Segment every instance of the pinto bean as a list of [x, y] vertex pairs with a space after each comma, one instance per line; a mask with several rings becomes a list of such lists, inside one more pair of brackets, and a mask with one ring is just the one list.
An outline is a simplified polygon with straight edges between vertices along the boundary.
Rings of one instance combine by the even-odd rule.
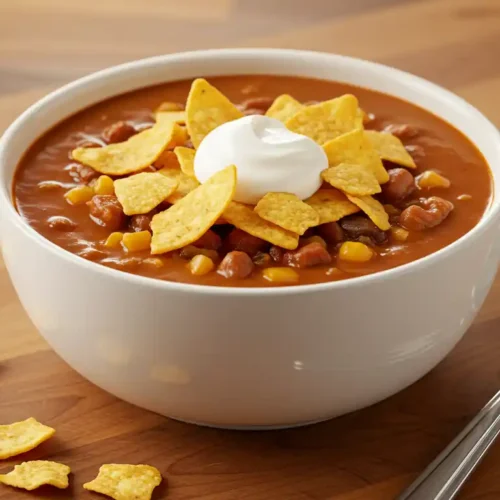
[[112, 231], [116, 231], [124, 226], [126, 221], [126, 217], [123, 211], [122, 207], [115, 195], [95, 195], [88, 203], [91, 219], [98, 225], [102, 226]]
[[88, 166], [77, 163], [71, 163], [65, 167], [73, 181], [77, 183], [84, 183], [89, 184], [93, 180], [97, 178], [101, 174]]
[[135, 134], [136, 134], [136, 130], [133, 126], [126, 122], [122, 121], [118, 121], [104, 129], [102, 136], [105, 141], [109, 144], [123, 142], [125, 141]]
[[425, 158], [426, 155], [423, 147], [419, 145], [406, 145], [405, 148], [415, 161]]
[[146, 214], [134, 215], [130, 218], [129, 227], [132, 231], [137, 232], [146, 231], [144, 230], [151, 231], [150, 225], [152, 218], [154, 214], [150, 213], [151, 214]]
[[88, 260], [92, 261], [96, 261], [106, 256], [107, 255], [103, 252], [92, 247], [89, 247], [85, 248], [76, 254]]
[[416, 205], [412, 205], [408, 207], [401, 213], [399, 221], [400, 225], [409, 230], [419, 231], [434, 227], [442, 223], [448, 216], [454, 208], [454, 206], [450, 201], [434, 196], [420, 202], [422, 206]]
[[226, 254], [226, 255], [218, 267], [218, 273], [229, 279], [243, 279], [251, 275], [255, 265], [249, 255], [244, 252], [238, 251], [233, 251]]
[[[359, 241], [361, 237], [367, 237], [371, 238], [375, 244], [382, 244], [387, 241], [387, 234], [376, 226], [371, 220], [364, 216], [355, 215], [355, 216], [347, 217], [341, 220], [340, 224], [346, 235], [348, 240]], [[362, 241], [366, 243], [366, 238]]]
[[212, 230], [208, 230], [206, 233], [192, 244], [193, 246], [206, 249], [214, 250], [218, 250], [221, 246], [222, 242], [220, 236]]
[[55, 229], [60, 231], [67, 232], [74, 230], [77, 226], [77, 224], [68, 218], [63, 216], [52, 216], [47, 219], [48, 226], [52, 229]]
[[389, 203], [393, 204], [404, 200], [410, 196], [415, 191], [416, 187], [413, 175], [403, 168], [395, 168], [388, 170], [389, 181], [382, 185], [382, 192], [385, 200]]
[[385, 132], [390, 133], [395, 136], [402, 140], [410, 139], [415, 137], [419, 135], [419, 130], [414, 126], [407, 124], [389, 124], [382, 130]]
[[259, 238], [253, 236], [239, 229], [235, 228], [229, 234], [226, 238], [224, 245], [226, 251], [231, 251], [235, 250], [244, 252], [251, 256], [255, 255], [258, 251], [265, 251], [268, 245], [267, 242]]
[[344, 240], [344, 233], [340, 225], [336, 222], [326, 223], [321, 225], [317, 227], [317, 231], [319, 235], [324, 239], [327, 244], [336, 244]]
[[297, 250], [284, 252], [284, 264], [290, 267], [304, 268], [311, 267], [318, 265], [327, 264], [331, 263], [331, 256], [325, 248], [324, 246], [317, 242], [313, 242], [300, 248]]

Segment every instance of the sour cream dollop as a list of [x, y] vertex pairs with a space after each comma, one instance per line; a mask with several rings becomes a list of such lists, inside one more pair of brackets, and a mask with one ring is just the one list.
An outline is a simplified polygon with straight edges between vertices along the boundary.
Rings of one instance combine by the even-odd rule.
[[275, 119], [258, 115], [250, 115], [224, 124], [211, 131], [202, 141], [195, 155], [194, 170], [197, 179], [202, 183], [209, 179], [212, 175], [230, 165], [237, 166], [237, 186], [234, 199], [242, 203], [255, 204], [268, 192], [285, 192], [294, 194], [303, 200], [307, 198], [317, 191], [321, 184], [320, 172], [328, 168], [328, 161], [323, 148], [307, 137], [288, 130], [283, 123]]

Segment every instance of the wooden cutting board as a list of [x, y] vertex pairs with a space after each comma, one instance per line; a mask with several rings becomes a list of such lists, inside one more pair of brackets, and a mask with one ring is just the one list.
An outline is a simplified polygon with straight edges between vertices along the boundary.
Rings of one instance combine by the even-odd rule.
[[[57, 429], [56, 437], [21, 458], [57, 460], [72, 466], [71, 489], [61, 492], [46, 488], [30, 494], [2, 486], [0, 499], [90, 499], [99, 497], [83, 490], [81, 484], [93, 478], [102, 462], [147, 463], [158, 467], [169, 481], [156, 490], [154, 499], [189, 500], [390, 500], [406, 486], [500, 387], [500, 283], [498, 279], [474, 326], [449, 357], [429, 375], [398, 395], [371, 408], [310, 428], [273, 432], [251, 433], [228, 432], [194, 427], [166, 419], [123, 403], [91, 385], [69, 368], [38, 335], [20, 305], [0, 261], [0, 424], [33, 416]], [[187, 49], [235, 46], [270, 46], [323, 50], [371, 59], [405, 69], [440, 83], [462, 95], [500, 126], [500, 3], [496, 0], [308, 0], [272, 0], [148, 0], [87, 0], [83, 3], [61, 0], [1, 0], [0, 11], [0, 131], [28, 105], [57, 86], [96, 69], [135, 58]], [[461, 500], [498, 500], [500, 496], [500, 446], [496, 445], [461, 494]], [[20, 460], [11, 459], [0, 463], [0, 474]]]

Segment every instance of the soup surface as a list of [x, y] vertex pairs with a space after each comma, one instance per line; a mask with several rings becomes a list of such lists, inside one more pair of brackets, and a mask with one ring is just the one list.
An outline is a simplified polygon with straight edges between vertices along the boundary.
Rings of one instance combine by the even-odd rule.
[[[169, 237], [154, 233], [169, 230], [161, 227], [161, 218], [151, 225], [152, 218], [175, 207], [185, 195], [163, 199], [149, 212], [126, 215], [112, 183], [92, 166], [75, 160], [74, 148], [96, 149], [123, 143], [149, 129], [155, 122], [155, 111], [163, 102], [167, 112], [185, 108], [192, 80], [177, 81], [135, 91], [99, 103], [68, 118], [38, 139], [29, 149], [17, 168], [13, 188], [14, 202], [21, 216], [44, 237], [68, 251], [101, 264], [127, 272], [164, 280], [207, 285], [244, 287], [296, 285], [333, 281], [378, 272], [414, 261], [445, 247], [472, 229], [478, 222], [490, 203], [492, 184], [489, 168], [481, 154], [469, 140], [445, 121], [408, 102], [370, 90], [336, 82], [281, 76], [231, 76], [210, 78], [210, 83], [231, 100], [243, 115], [263, 115], [279, 95], [288, 94], [309, 108], [347, 93], [356, 97], [363, 114], [363, 131], [384, 131], [399, 139], [415, 163], [416, 169], [390, 160], [374, 146], [389, 174], [389, 180], [381, 180], [370, 198], [387, 213], [388, 225], [382, 224], [361, 204], [357, 206], [357, 185], [344, 187], [338, 173], [339, 162], [333, 163], [328, 153], [330, 177], [322, 173], [321, 193], [333, 189], [351, 209], [341, 218], [315, 219], [301, 235], [276, 222], [289, 209], [306, 209], [300, 199], [287, 200], [265, 223], [278, 235], [291, 238], [293, 244], [283, 247], [240, 224], [224, 213], [196, 240], [173, 250], [171, 245], [154, 249], [154, 243]], [[181, 120], [179, 125], [184, 135], [172, 139], [157, 158], [140, 171], [150, 173], [179, 168], [174, 147], [194, 148], [188, 120], [186, 131]], [[327, 138], [333, 141], [352, 131], [344, 129]], [[328, 121], [331, 117], [324, 115], [307, 119]], [[108, 174], [113, 182], [127, 176]], [[341, 163], [350, 172], [348, 155]], [[189, 207], [192, 199], [186, 197], [183, 202]], [[293, 119], [284, 123], [292, 129]], [[249, 210], [257, 210], [253, 205], [244, 205]], [[194, 189], [199, 183], [193, 177]], [[137, 170], [126, 175], [137, 175]]]

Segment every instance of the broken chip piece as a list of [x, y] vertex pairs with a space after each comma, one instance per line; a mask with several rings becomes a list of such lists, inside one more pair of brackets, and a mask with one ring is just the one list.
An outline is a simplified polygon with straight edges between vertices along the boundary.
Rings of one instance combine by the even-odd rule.
[[180, 167], [181, 171], [188, 176], [195, 177], [194, 170], [194, 164], [195, 150], [190, 148], [182, 147], [175, 147], [174, 152], [177, 157]]
[[389, 217], [382, 204], [374, 198], [370, 196], [354, 196], [346, 194], [347, 198], [361, 209], [380, 229], [384, 231], [388, 230], [391, 226], [389, 222]]
[[159, 471], [154, 467], [147, 465], [109, 464], [105, 464], [100, 467], [98, 475], [95, 479], [83, 485], [84, 489], [105, 495], [116, 500], [150, 500], [154, 490], [162, 481], [162, 477]]
[[114, 183], [115, 193], [126, 215], [146, 214], [152, 210], [171, 195], [175, 191], [178, 186], [178, 180], [165, 176], [158, 172], [147, 172], [137, 174], [121, 179], [116, 180]]
[[298, 245], [299, 235], [284, 229], [263, 219], [249, 206], [236, 202], [231, 202], [224, 212], [224, 219], [229, 223], [251, 235], [283, 248], [291, 250], [296, 249]]
[[186, 107], [186, 119], [187, 129], [194, 147], [198, 148], [201, 142], [207, 134], [217, 127], [225, 123], [242, 117], [243, 113], [226, 97], [217, 89], [211, 85], [204, 79], [199, 78], [193, 81], [187, 100]]
[[313, 195], [304, 202], [309, 205], [319, 214], [319, 224], [324, 224], [330, 222], [335, 222], [346, 216], [353, 214], [360, 211], [359, 207], [348, 200], [346, 196], [340, 191], [336, 189], [320, 189]]
[[353, 95], [347, 94], [340, 97], [309, 106], [305, 107], [298, 112], [286, 122], [286, 126], [292, 131], [309, 137], [321, 145], [338, 136], [356, 129], [362, 129], [362, 117], [358, 112], [358, 99]]
[[269, 108], [265, 114], [268, 117], [274, 118], [279, 120], [284, 123], [291, 118], [298, 112], [304, 108], [304, 105], [286, 93], [277, 97]]
[[362, 196], [375, 194], [381, 192], [381, 188], [373, 172], [366, 167], [361, 165], [348, 163], [341, 163], [322, 172], [321, 177], [332, 186], [346, 193], [357, 196]]
[[6, 474], [0, 474], [0, 483], [11, 486], [24, 489], [31, 491], [43, 485], [50, 485], [62, 489], [68, 488], [69, 484], [68, 476], [71, 471], [69, 466], [59, 463], [50, 461], [38, 460], [25, 462], [16, 465], [12, 471]]
[[33, 449], [43, 442], [47, 440], [54, 435], [55, 431], [53, 428], [43, 425], [34, 418], [31, 417], [25, 420], [6, 425], [0, 425], [0, 459], [4, 459], [15, 456]]
[[167, 198], [167, 202], [174, 204], [176, 203], [199, 186], [200, 184], [196, 178], [187, 175], [179, 169], [166, 167], [160, 170], [159, 173], [171, 179], [175, 182], [177, 182], [177, 187], [173, 193]]
[[170, 208], [154, 216], [151, 222], [151, 227], [153, 234], [151, 245], [152, 254], [160, 254], [181, 248], [195, 241], [205, 234], [222, 214], [230, 202], [234, 194], [236, 186], [236, 166], [229, 166], [213, 175], [209, 180], [189, 193]]
[[365, 135], [369, 140], [373, 147], [377, 152], [382, 160], [386, 160], [408, 168], [416, 168], [416, 165], [413, 159], [404, 146], [400, 139], [391, 133], [370, 130], [364, 132]]
[[313, 208], [302, 201], [296, 195], [288, 193], [268, 193], [258, 202], [254, 210], [260, 217], [289, 231], [302, 235], [309, 228], [319, 224], [319, 215]]
[[158, 120], [154, 126], [134, 135], [124, 142], [111, 144], [103, 147], [77, 148], [72, 151], [72, 157], [79, 162], [89, 166], [98, 172], [109, 175], [124, 175], [141, 171], [152, 164], [168, 146], [171, 141], [176, 123], [184, 118], [184, 112], [158, 113]]

